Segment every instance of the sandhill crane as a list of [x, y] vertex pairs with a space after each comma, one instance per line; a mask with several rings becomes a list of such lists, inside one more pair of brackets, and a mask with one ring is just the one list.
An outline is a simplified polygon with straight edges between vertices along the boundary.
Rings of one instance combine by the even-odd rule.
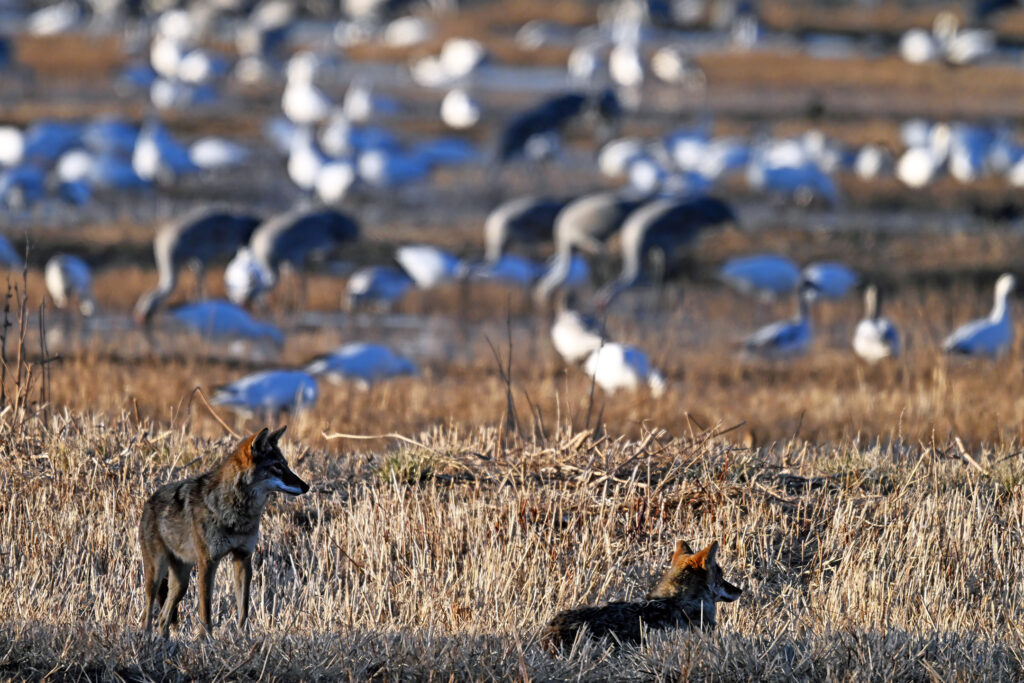
[[621, 389], [634, 390], [646, 383], [654, 397], [659, 397], [665, 392], [666, 384], [663, 375], [651, 365], [645, 353], [638, 348], [617, 343], [608, 343], [593, 351], [583, 364], [584, 371], [606, 392], [611, 394]]
[[247, 242], [260, 222], [256, 216], [220, 209], [200, 208], [190, 212], [181, 218], [164, 225], [158, 232], [154, 240], [154, 255], [158, 273], [158, 285], [141, 296], [135, 307], [136, 322], [149, 322], [158, 306], [169, 296], [176, 286], [178, 271], [187, 264], [196, 268], [198, 288], [201, 297], [206, 265], [210, 262], [233, 255], [239, 247]]
[[795, 318], [766, 325], [755, 332], [744, 341], [744, 347], [747, 352], [778, 358], [789, 356], [803, 355], [809, 347], [813, 337], [809, 307], [815, 296], [815, 288], [813, 284], [805, 282], [801, 285], [798, 295], [798, 314]]
[[[606, 90], [594, 95], [579, 93], [568, 93], [547, 99], [513, 117], [503, 129], [499, 140], [496, 159], [497, 163], [504, 163], [522, 154], [529, 138], [558, 131], [571, 120], [592, 112], [606, 128], [611, 128], [616, 124], [621, 114], [621, 108], [617, 99], [612, 91]], [[609, 137], [605, 133], [601, 137]]]
[[318, 397], [318, 388], [315, 378], [307, 372], [295, 370], [272, 370], [251, 374], [228, 384], [215, 388], [210, 402], [216, 405], [224, 405], [242, 414], [273, 416], [286, 411], [294, 412], [314, 404]]
[[617, 280], [606, 286], [598, 296], [599, 305], [607, 305], [621, 293], [639, 282], [645, 259], [648, 255], [657, 256], [657, 282], [662, 281], [668, 260], [676, 249], [693, 241], [703, 229], [735, 221], [736, 217], [732, 209], [722, 201], [710, 196], [696, 199], [682, 200], [668, 198], [654, 200], [632, 212], [624, 222], [621, 231], [622, 270]]
[[987, 318], [978, 319], [962, 325], [944, 340], [942, 346], [944, 351], [954, 354], [1000, 356], [1012, 345], [1014, 333], [1008, 302], [1008, 298], [1016, 286], [1015, 276], [1005, 273], [998, 278], [995, 287], [993, 308]]
[[374, 382], [398, 376], [417, 374], [418, 370], [412, 361], [396, 353], [387, 346], [363, 343], [349, 343], [341, 346], [309, 363], [306, 367], [306, 371], [315, 376], [323, 377], [333, 384], [339, 384], [347, 380], [355, 381], [364, 389]]
[[56, 307], [63, 310], [68, 307], [72, 299], [76, 301], [82, 315], [91, 316], [96, 308], [92, 293], [92, 278], [90, 268], [83, 260], [76, 256], [68, 254], [58, 254], [49, 259], [45, 267], [45, 285]]
[[359, 235], [359, 225], [353, 218], [336, 210], [321, 208], [299, 208], [273, 217], [260, 224], [252, 234], [248, 244], [254, 259], [263, 272], [266, 281], [270, 287], [276, 283], [281, 266], [286, 263], [299, 270], [311, 255], [330, 250], [344, 243], [356, 240]]
[[487, 261], [493, 262], [499, 260], [509, 243], [532, 243], [550, 241], [553, 234], [555, 221], [558, 215], [567, 204], [567, 200], [541, 196], [526, 196], [512, 199], [501, 204], [491, 211], [485, 220], [484, 229], [485, 257]]
[[861, 320], [856, 328], [852, 343], [853, 348], [856, 354], [871, 363], [875, 363], [889, 357], [895, 357], [899, 355], [901, 349], [899, 332], [889, 320], [881, 315], [881, 297], [875, 285], [869, 285], [865, 290], [865, 318]]
[[535, 287], [535, 297], [540, 301], [545, 301], [555, 289], [563, 285], [569, 273], [574, 248], [594, 254], [605, 252], [604, 242], [621, 227], [628, 214], [643, 203], [644, 198], [626, 196], [613, 192], [600, 192], [584, 196], [569, 203], [559, 214], [555, 222], [554, 233], [555, 255], [551, 268]]

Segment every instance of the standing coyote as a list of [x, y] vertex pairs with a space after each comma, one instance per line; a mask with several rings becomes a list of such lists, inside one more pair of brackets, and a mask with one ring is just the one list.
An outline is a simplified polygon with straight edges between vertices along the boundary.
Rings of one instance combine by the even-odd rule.
[[165, 485], [156, 491], [144, 505], [139, 528], [146, 596], [145, 632], [151, 631], [154, 605], [162, 605], [157, 623], [164, 638], [168, 636], [170, 624], [177, 622], [177, 608], [186, 591], [193, 565], [198, 565], [200, 618], [207, 634], [212, 633], [211, 604], [216, 569], [221, 559], [230, 553], [234, 569], [234, 585], [239, 628], [244, 628], [248, 610], [251, 575], [251, 556], [257, 541], [261, 516], [270, 494], [277, 491], [297, 496], [308, 491], [310, 487], [291, 471], [277, 443], [287, 427], [271, 433], [266, 428], [244, 440], [233, 453], [223, 459], [213, 470], [196, 477]]
[[717, 541], [695, 554], [683, 540], [676, 543], [670, 567], [644, 601], [634, 602], [615, 602], [599, 607], [587, 606], [561, 612], [549, 623], [542, 636], [542, 641], [551, 652], [557, 654], [561, 649], [572, 645], [581, 629], [585, 627], [588, 635], [595, 638], [611, 635], [621, 642], [640, 642], [643, 625], [650, 629], [662, 629], [672, 627], [700, 627], [711, 630], [715, 625], [717, 601], [732, 602], [740, 596], [742, 589], [724, 580], [722, 571], [716, 560], [719, 545]]

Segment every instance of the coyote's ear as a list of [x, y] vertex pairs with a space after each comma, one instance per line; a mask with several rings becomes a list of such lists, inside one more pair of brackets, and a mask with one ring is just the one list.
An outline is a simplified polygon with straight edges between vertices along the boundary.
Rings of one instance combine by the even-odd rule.
[[287, 425], [284, 425], [277, 430], [273, 432], [271, 432], [267, 438], [268, 443], [275, 446], [277, 445], [281, 436], [283, 435], [287, 428]]
[[718, 541], [714, 541], [712, 544], [692, 556], [690, 560], [692, 565], [696, 568], [705, 568], [716, 563], [716, 558], [719, 545]]
[[689, 545], [683, 540], [681, 539], [676, 542], [675, 548], [671, 560], [671, 565], [677, 567], [683, 566], [686, 560], [693, 552]]
[[267, 444], [267, 440], [269, 432], [268, 428], [265, 427], [254, 436], [253, 447], [256, 451], [263, 451]]

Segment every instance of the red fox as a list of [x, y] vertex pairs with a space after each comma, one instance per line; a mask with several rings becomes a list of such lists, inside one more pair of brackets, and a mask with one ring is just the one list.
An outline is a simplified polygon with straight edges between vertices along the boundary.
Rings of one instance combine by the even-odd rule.
[[726, 581], [717, 562], [718, 541], [695, 554], [683, 540], [676, 543], [670, 567], [644, 601], [634, 602], [615, 602], [602, 606], [587, 606], [561, 612], [549, 623], [542, 636], [542, 641], [550, 652], [556, 654], [564, 648], [571, 647], [580, 631], [594, 638], [610, 635], [620, 642], [638, 643], [641, 639], [642, 627], [661, 629], [673, 627], [699, 627], [712, 630], [716, 624], [716, 601], [732, 602], [740, 596], [742, 589]]
[[207, 634], [212, 633], [211, 604], [215, 573], [221, 559], [230, 554], [234, 569], [234, 586], [239, 628], [244, 628], [247, 617], [251, 576], [251, 555], [256, 545], [261, 517], [270, 494], [276, 492], [298, 495], [308, 492], [309, 486], [292, 472], [277, 444], [286, 427], [271, 433], [266, 428], [246, 439], [211, 471], [193, 478], [165, 485], [157, 490], [144, 505], [139, 530], [144, 572], [146, 608], [145, 631], [151, 632], [154, 607], [161, 606], [158, 623], [162, 636], [167, 638], [171, 624], [176, 623], [178, 606], [186, 591], [193, 565], [198, 565], [200, 619]]

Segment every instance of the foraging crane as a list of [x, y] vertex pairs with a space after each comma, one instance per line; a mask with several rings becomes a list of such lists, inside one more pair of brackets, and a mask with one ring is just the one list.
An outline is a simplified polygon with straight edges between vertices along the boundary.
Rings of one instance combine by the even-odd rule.
[[[595, 95], [580, 93], [569, 93], [552, 97], [522, 112], [511, 119], [503, 129], [499, 140], [496, 159], [497, 163], [504, 163], [522, 154], [530, 138], [558, 131], [574, 118], [593, 113], [605, 127], [610, 129], [617, 123], [621, 113], [621, 108], [615, 94], [608, 89]], [[606, 133], [600, 137], [609, 137]]]
[[551, 241], [557, 216], [566, 205], [566, 200], [534, 196], [525, 196], [509, 200], [499, 205], [488, 214], [484, 226], [485, 259], [490, 262], [496, 262], [510, 243], [531, 243]]
[[185, 305], [173, 309], [169, 314], [176, 322], [192, 330], [201, 336], [212, 340], [223, 339], [241, 339], [257, 341], [267, 340], [280, 349], [284, 343], [284, 336], [275, 326], [255, 320], [244, 309], [228, 301], [216, 300], [209, 300]]
[[349, 343], [341, 346], [309, 363], [306, 367], [306, 371], [315, 376], [323, 377], [333, 384], [340, 384], [346, 380], [355, 381], [364, 389], [374, 382], [398, 376], [416, 374], [418, 370], [413, 362], [407, 358], [396, 353], [387, 346], [363, 343]]
[[771, 300], [780, 295], [788, 293], [796, 289], [801, 280], [801, 272], [797, 265], [787, 258], [776, 254], [758, 254], [732, 259], [724, 264], [719, 271], [719, 279], [729, 286], [743, 294], [756, 294], [759, 298]]
[[865, 318], [861, 320], [856, 328], [852, 342], [853, 349], [857, 355], [870, 363], [875, 363], [889, 357], [896, 357], [900, 354], [901, 346], [899, 333], [896, 327], [886, 318], [881, 315], [881, 297], [875, 285], [869, 285], [865, 290]]
[[966, 355], [976, 355], [1001, 356], [1012, 345], [1014, 332], [1007, 299], [1016, 287], [1015, 277], [1007, 272], [998, 278], [995, 286], [993, 307], [988, 317], [971, 321], [958, 328], [943, 341], [942, 347], [945, 352]]
[[644, 202], [644, 198], [624, 196], [614, 192], [600, 192], [584, 196], [569, 203], [557, 216], [554, 228], [555, 255], [551, 268], [539, 282], [534, 291], [535, 298], [541, 302], [546, 301], [553, 291], [563, 285], [569, 274], [574, 248], [594, 254], [605, 252], [605, 240], [619, 230], [627, 216]]
[[722, 201], [710, 196], [696, 199], [679, 200], [670, 198], [651, 201], [630, 214], [623, 224], [621, 230], [622, 270], [617, 280], [606, 286], [598, 295], [599, 305], [606, 306], [620, 294], [640, 281], [645, 258], [649, 255], [657, 256], [657, 282], [663, 282], [667, 260], [676, 249], [692, 242], [704, 229], [736, 221], [736, 216], [731, 207]]
[[359, 236], [359, 225], [353, 218], [336, 210], [320, 208], [300, 208], [283, 213], [266, 220], [253, 231], [249, 243], [253, 258], [260, 269], [267, 284], [271, 287], [276, 283], [281, 265], [288, 264], [297, 269], [301, 268], [312, 254], [329, 250], [347, 242], [355, 241]]
[[219, 209], [212, 209], [203, 207], [190, 212], [180, 219], [167, 224], [159, 230], [154, 240], [154, 253], [158, 274], [158, 285], [140, 297], [135, 307], [135, 320], [140, 323], [148, 323], [156, 310], [175, 288], [179, 269], [190, 264], [196, 269], [198, 288], [201, 296], [206, 266], [209, 262], [232, 256], [239, 247], [247, 242], [260, 222], [256, 216]]

